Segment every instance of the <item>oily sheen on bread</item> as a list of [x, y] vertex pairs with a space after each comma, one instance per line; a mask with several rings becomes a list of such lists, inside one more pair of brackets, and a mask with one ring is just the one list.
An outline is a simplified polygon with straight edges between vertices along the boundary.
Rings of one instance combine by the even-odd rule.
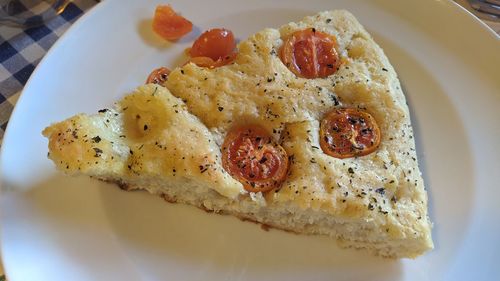
[[[216, 68], [204, 68], [191, 63], [173, 70], [163, 86], [152, 84], [142, 86], [109, 109], [102, 110], [96, 115], [80, 114], [44, 129], [43, 133], [49, 140], [49, 157], [59, 169], [70, 175], [82, 174], [117, 183], [128, 189], [143, 189], [163, 197], [168, 201], [185, 203], [218, 213], [229, 214], [277, 228], [303, 234], [319, 234], [332, 236], [344, 247], [363, 248], [381, 256], [397, 258], [408, 257], [413, 258], [432, 248], [431, 225], [427, 210], [427, 195], [418, 165], [408, 107], [395, 72], [382, 50], [351, 14], [346, 11], [323, 12], [277, 29], [266, 29], [241, 42], [234, 63]], [[229, 129], [236, 124], [258, 123], [271, 133], [273, 139], [283, 147], [290, 159], [288, 174], [280, 187], [268, 192], [250, 192], [223, 168], [221, 147]], [[355, 107], [368, 111], [378, 123], [382, 139], [377, 150], [365, 156], [340, 159], [325, 154], [320, 147], [320, 122], [325, 113], [335, 107]], [[342, 63], [336, 73], [324, 78], [307, 79], [298, 77], [286, 67], [277, 55], [284, 39], [295, 31], [310, 28], [335, 36]]]

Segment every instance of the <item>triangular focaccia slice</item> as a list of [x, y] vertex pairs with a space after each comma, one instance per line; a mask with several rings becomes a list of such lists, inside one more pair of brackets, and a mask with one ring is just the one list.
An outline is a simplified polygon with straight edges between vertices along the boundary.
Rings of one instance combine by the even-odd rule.
[[[69, 174], [82, 174], [117, 183], [128, 189], [145, 189], [170, 201], [191, 204], [207, 210], [233, 215], [277, 228], [305, 234], [322, 234], [336, 237], [342, 246], [368, 249], [376, 254], [387, 257], [415, 257], [432, 248], [431, 227], [427, 211], [427, 196], [417, 161], [409, 112], [395, 72], [383, 52], [353, 16], [345, 11], [331, 11], [308, 17], [300, 22], [287, 24], [279, 29], [265, 29], [239, 44], [236, 60], [232, 64], [212, 69], [199, 67], [191, 63], [172, 71], [164, 87], [151, 84], [142, 86], [134, 93], [126, 97], [112, 109], [103, 110], [94, 116], [79, 115], [48, 127], [43, 133], [49, 140], [49, 156], [59, 168]], [[288, 156], [288, 172], [280, 187], [267, 192], [251, 192], [224, 168], [221, 149], [229, 130], [237, 124], [260, 124], [270, 133], [273, 142], [280, 144]], [[320, 142], [320, 123], [326, 112], [339, 107], [360, 108], [374, 116], [381, 133], [381, 141], [377, 151], [364, 156], [341, 159], [324, 154]], [[335, 36], [342, 63], [335, 73], [324, 78], [299, 78], [284, 65], [277, 54], [284, 38], [295, 31], [310, 28]]]

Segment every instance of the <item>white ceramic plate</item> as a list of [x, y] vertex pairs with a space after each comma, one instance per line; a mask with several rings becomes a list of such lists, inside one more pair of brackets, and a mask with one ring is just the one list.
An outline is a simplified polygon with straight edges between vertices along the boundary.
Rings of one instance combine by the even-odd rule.
[[[49, 280], [383, 280], [498, 280], [500, 253], [500, 151], [498, 147], [500, 136], [500, 40], [483, 25], [450, 1], [362, 1], [296, 0], [280, 3], [276, 1], [171, 1], [176, 9], [196, 24], [195, 32], [173, 45], [161, 40], [151, 32], [150, 23], [154, 8], [160, 1], [129, 1], [107, 0], [83, 17], [59, 40], [33, 74], [18, 103], [4, 139], [1, 158], [2, 187], [1, 208], [2, 214], [1, 246], [8, 281]], [[166, 203], [161, 199], [142, 192], [125, 192], [109, 185], [85, 178], [70, 178], [57, 173], [47, 157], [47, 141], [39, 134], [46, 125], [80, 112], [94, 113], [144, 82], [150, 70], [162, 65], [175, 66], [183, 61], [182, 52], [201, 31], [213, 27], [228, 27], [241, 39], [265, 27], [276, 27], [322, 10], [346, 8], [355, 14], [386, 52], [399, 74], [411, 108], [420, 160], [430, 197], [430, 215], [435, 224], [433, 231], [436, 249], [415, 260], [389, 260], [368, 256], [365, 252], [339, 249], [329, 238], [300, 236], [274, 230], [265, 232], [255, 225], [231, 217], [211, 215], [191, 207]]]

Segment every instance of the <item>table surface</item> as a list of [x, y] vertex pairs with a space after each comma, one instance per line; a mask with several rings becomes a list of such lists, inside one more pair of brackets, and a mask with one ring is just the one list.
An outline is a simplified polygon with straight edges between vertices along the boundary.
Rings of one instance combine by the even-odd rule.
[[[4, 26], [0, 26], [0, 146], [11, 113], [24, 86], [33, 71], [45, 54], [56, 41], [81, 15], [89, 10], [97, 4], [100, 0], [74, 0], [67, 7], [62, 14], [51, 20], [44, 25], [23, 30], [23, 29]], [[500, 36], [500, 23], [488, 21], [483, 21], [488, 25]], [[472, 9], [466, 0], [454, 0], [456, 2], [469, 10]], [[0, 263], [0, 281], [5, 280], [5, 276], [2, 276], [3, 270]]]
[[75, 0], [70, 3], [60, 15], [52, 19], [43, 25], [26, 29], [16, 28], [0, 25], [0, 145], [4, 134], [9, 118], [19, 96], [24, 86], [37, 65], [49, 49], [56, 41], [71, 25], [75, 21], [85, 12], [89, 10], [99, 2], [98, 0]]

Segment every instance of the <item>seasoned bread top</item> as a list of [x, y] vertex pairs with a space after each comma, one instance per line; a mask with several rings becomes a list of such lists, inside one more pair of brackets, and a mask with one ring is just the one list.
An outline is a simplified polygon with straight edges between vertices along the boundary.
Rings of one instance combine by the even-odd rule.
[[211, 134], [199, 120], [188, 112], [182, 100], [172, 96], [166, 88], [152, 84], [139, 87], [133, 94], [127, 96], [113, 108], [101, 110], [99, 114], [90, 116], [81, 114], [47, 128], [42, 132], [49, 140], [49, 156], [61, 170], [71, 174], [81, 173], [101, 178], [114, 179], [124, 182], [138, 177], [163, 179], [168, 182], [182, 182], [187, 179], [195, 181], [199, 184], [208, 187], [229, 198], [234, 198], [244, 191], [241, 184], [224, 171], [220, 162], [220, 151]]
[[[401, 125], [403, 119], [408, 119], [408, 110], [395, 72], [383, 52], [349, 11], [336, 10], [307, 17], [298, 23], [290, 23], [278, 29], [269, 28], [257, 33], [238, 45], [238, 54], [235, 63], [212, 69], [201, 67], [190, 63], [171, 72], [165, 85], [174, 95], [183, 99], [192, 113], [199, 117], [205, 125], [213, 131], [223, 133], [237, 122], [255, 121], [266, 126], [270, 129], [276, 129], [287, 123], [299, 122], [307, 120], [320, 120], [324, 113], [338, 105], [366, 108], [382, 126], [383, 131], [394, 124]], [[280, 59], [278, 54], [284, 38], [295, 31], [312, 28], [335, 36], [338, 42], [338, 50], [343, 62], [337, 72], [325, 78], [309, 79], [298, 77], [287, 68]]]

